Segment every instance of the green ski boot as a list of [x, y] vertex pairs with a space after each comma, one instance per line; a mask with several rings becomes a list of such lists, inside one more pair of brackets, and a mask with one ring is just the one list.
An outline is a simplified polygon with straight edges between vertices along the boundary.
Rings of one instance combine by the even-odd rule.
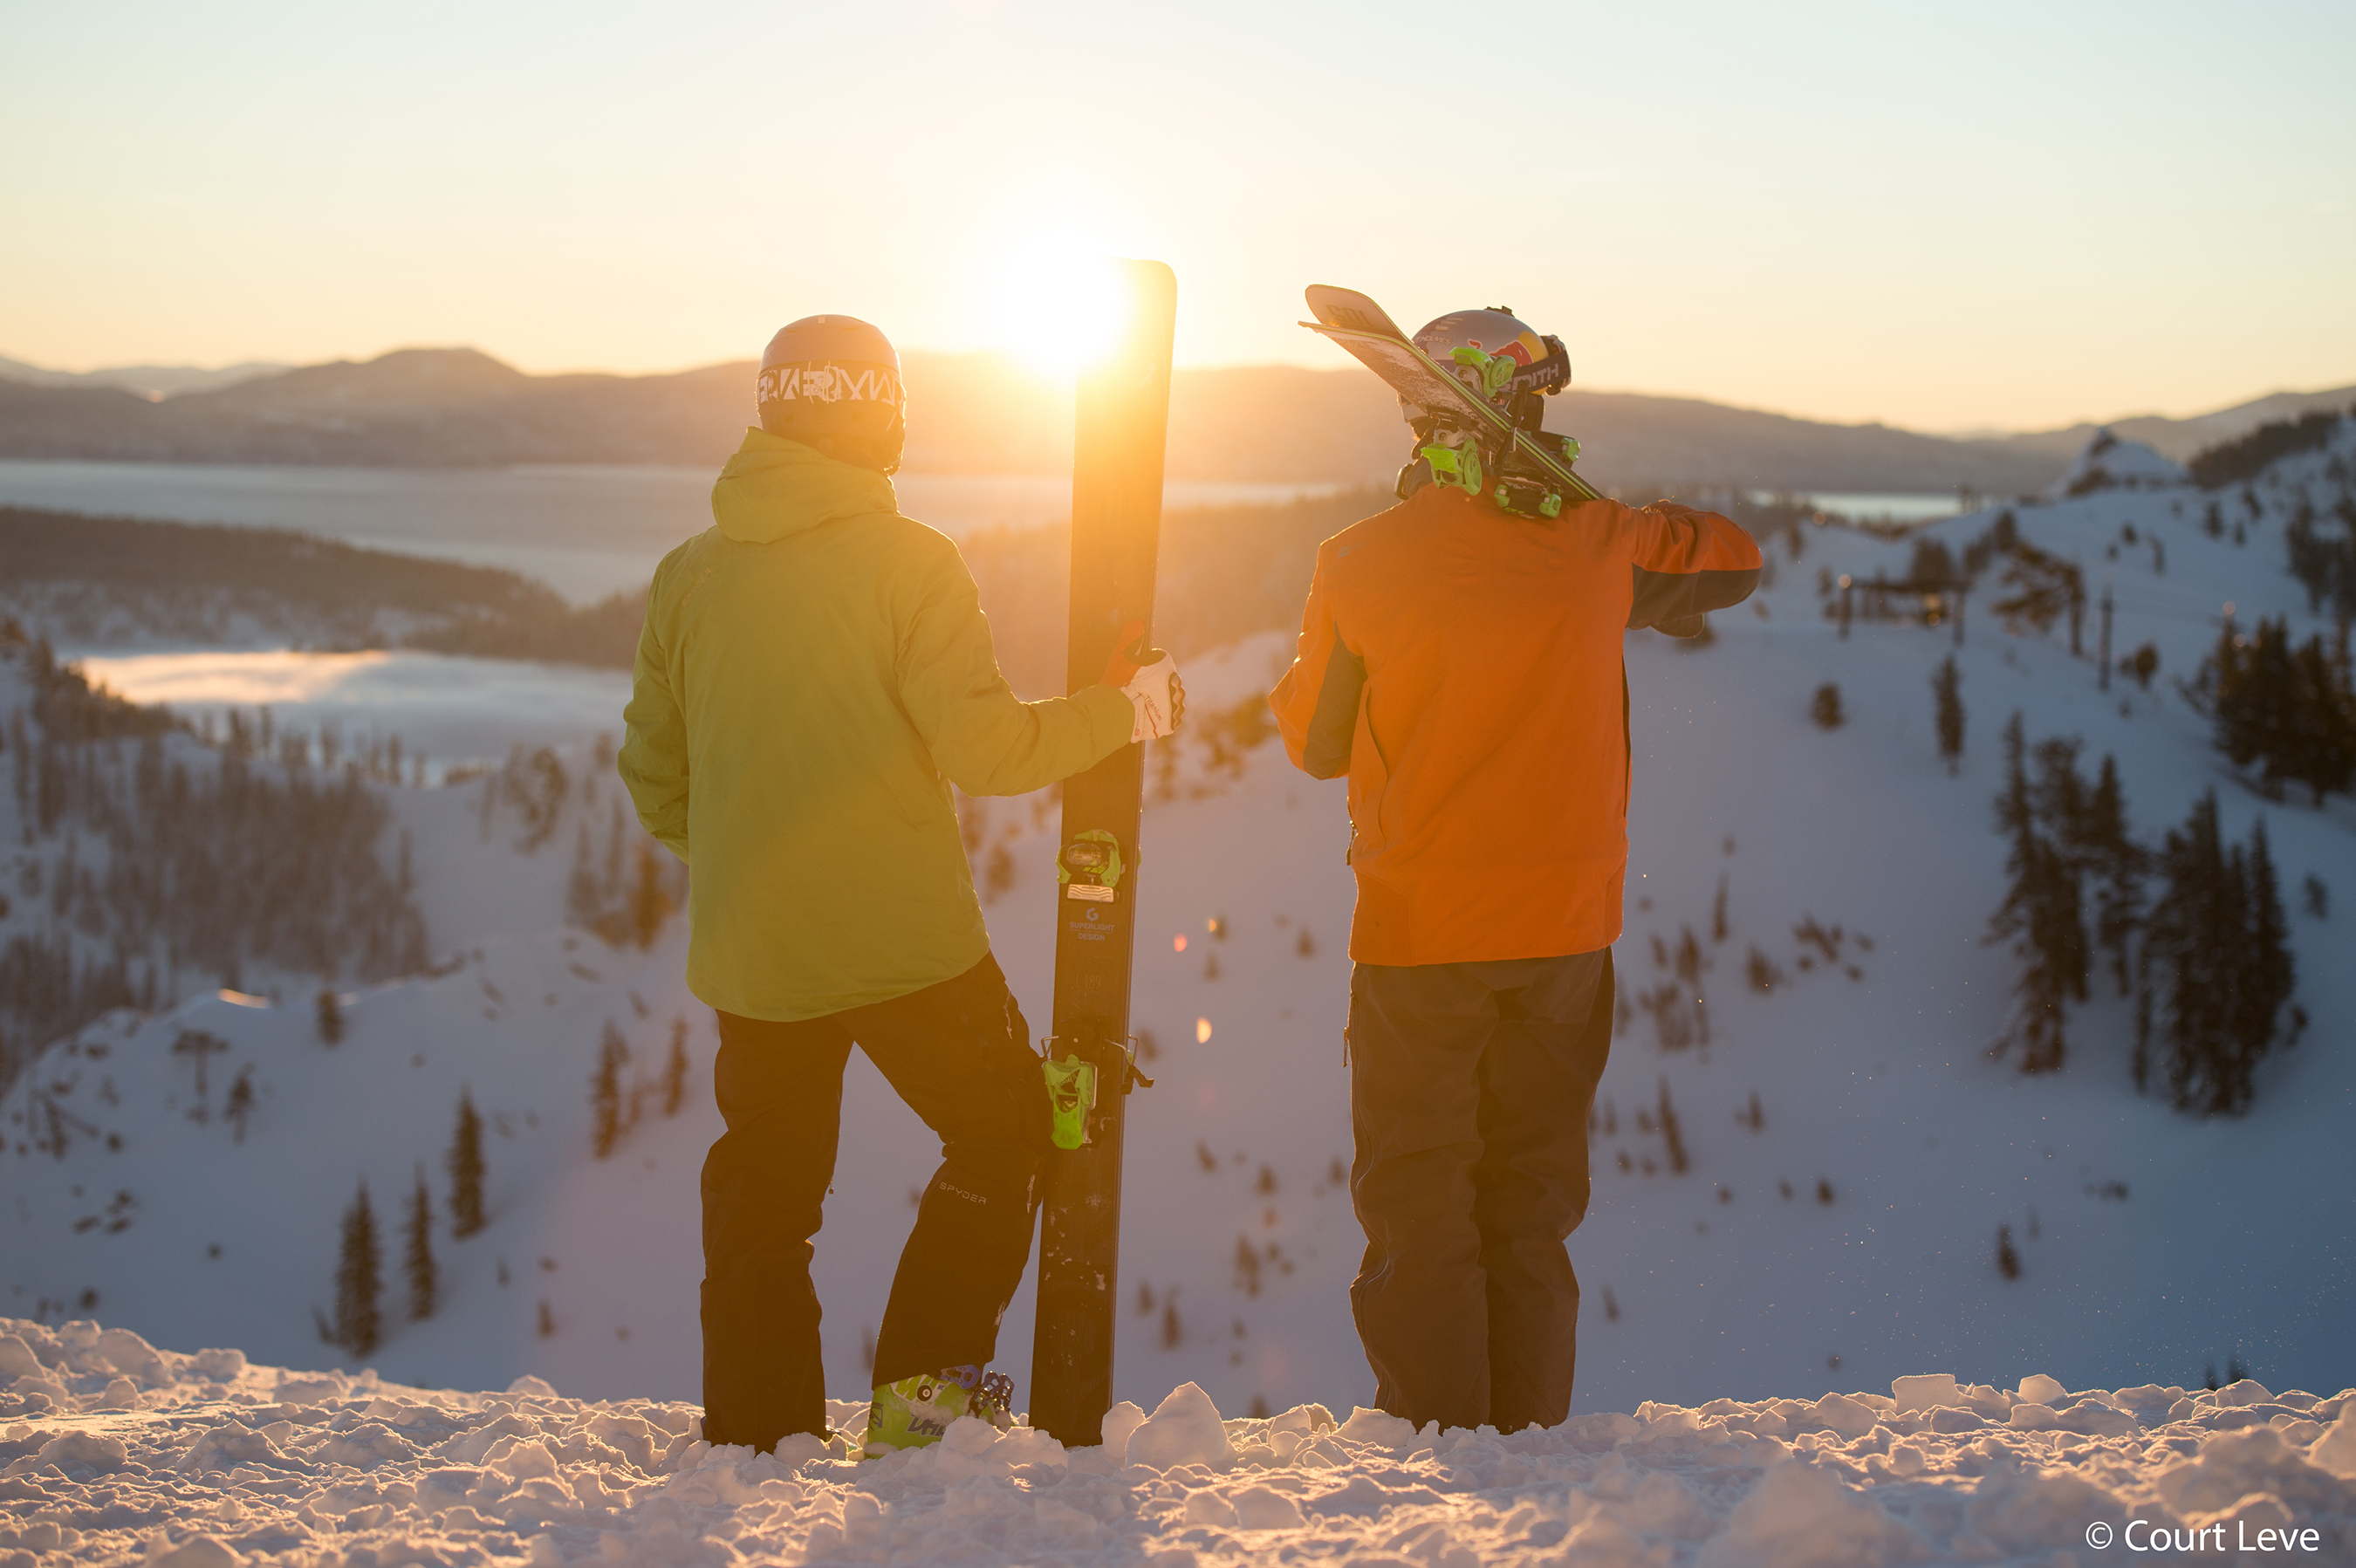
[[969, 1365], [948, 1369], [938, 1374], [912, 1376], [874, 1389], [865, 1436], [864, 1457], [877, 1457], [893, 1450], [922, 1447], [938, 1442], [953, 1421], [971, 1415], [1002, 1431], [1012, 1427], [1012, 1383], [1006, 1375]]

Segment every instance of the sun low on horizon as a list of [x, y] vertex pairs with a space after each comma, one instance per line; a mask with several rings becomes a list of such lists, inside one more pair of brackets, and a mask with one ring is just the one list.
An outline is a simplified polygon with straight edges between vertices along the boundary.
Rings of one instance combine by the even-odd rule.
[[1101, 358], [1117, 342], [1128, 306], [1114, 273], [1112, 248], [1100, 232], [1066, 224], [1028, 231], [1005, 242], [991, 269], [992, 307], [985, 347], [1009, 356], [1041, 379], [1068, 380], [1081, 367]]

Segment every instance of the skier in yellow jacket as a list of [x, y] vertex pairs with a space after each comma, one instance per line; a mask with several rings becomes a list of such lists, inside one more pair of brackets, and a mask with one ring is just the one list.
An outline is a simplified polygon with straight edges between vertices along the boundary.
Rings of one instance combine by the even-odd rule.
[[876, 1347], [870, 1447], [928, 1443], [959, 1413], [1007, 1423], [1012, 1388], [987, 1366], [1001, 1314], [1026, 1264], [1050, 1127], [1045, 1085], [1021, 1013], [991, 954], [950, 794], [1023, 794], [1087, 768], [1122, 746], [1171, 733], [1183, 696], [1166, 654], [1144, 668], [1118, 656], [1104, 682], [1048, 702], [1021, 703], [1001, 678], [973, 579], [949, 539], [898, 513], [893, 484], [905, 429], [897, 353], [878, 329], [851, 317], [821, 315], [791, 323], [768, 345], [757, 382], [758, 417], [712, 489], [714, 526], [666, 555], [652, 582], [618, 766], [645, 828], [691, 866], [689, 985], [719, 1014], [715, 1091], [727, 1126], [703, 1167], [705, 1438], [767, 1450], [789, 1432], [827, 1434], [817, 1300], [809, 1268], [839, 1138], [841, 1076], [855, 1043], [943, 1141], [943, 1155], [898, 1267]]

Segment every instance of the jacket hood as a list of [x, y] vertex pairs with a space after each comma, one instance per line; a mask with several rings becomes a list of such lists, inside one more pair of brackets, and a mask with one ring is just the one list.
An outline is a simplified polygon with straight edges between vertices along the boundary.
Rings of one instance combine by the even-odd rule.
[[723, 535], [740, 543], [768, 543], [809, 528], [845, 517], [896, 511], [896, 495], [888, 477], [832, 459], [810, 446], [749, 426], [739, 450], [729, 458], [711, 494], [713, 517]]

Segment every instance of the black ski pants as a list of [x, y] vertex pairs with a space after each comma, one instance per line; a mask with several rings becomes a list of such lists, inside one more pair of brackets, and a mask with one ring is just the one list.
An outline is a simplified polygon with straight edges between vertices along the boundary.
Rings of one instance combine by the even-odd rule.
[[727, 1130], [711, 1149], [701, 1176], [706, 1273], [701, 1293], [706, 1439], [768, 1451], [787, 1433], [827, 1434], [820, 1316], [809, 1266], [838, 1150], [842, 1075], [852, 1046], [862, 1047], [905, 1101], [943, 1141], [943, 1160], [924, 1195], [895, 1274], [875, 1350], [875, 1383], [991, 1359], [1000, 1321], [1026, 1266], [1051, 1129], [1046, 1088], [1021, 1013], [994, 959], [988, 956], [964, 974], [899, 998], [810, 1020], [780, 1024], [720, 1013], [714, 1090]]
[[1572, 1389], [1580, 1290], [1563, 1242], [1584, 1217], [1590, 1194], [1587, 1119], [1611, 1047], [1614, 990], [1609, 950], [1575, 956], [1415, 966], [1355, 965], [1348, 1023], [1354, 1133], [1353, 1202], [1368, 1243], [1351, 1293], [1355, 1319], [1376, 1376], [1378, 1408], [1415, 1423], [1510, 1432], [1566, 1420]]

